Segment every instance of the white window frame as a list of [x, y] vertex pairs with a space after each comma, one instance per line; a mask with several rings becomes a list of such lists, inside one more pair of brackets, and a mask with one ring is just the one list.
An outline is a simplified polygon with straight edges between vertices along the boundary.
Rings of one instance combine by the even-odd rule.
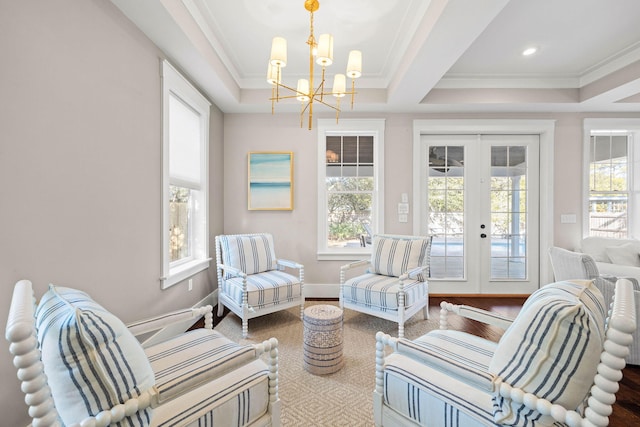
[[[209, 267], [211, 259], [209, 255], [208, 232], [208, 154], [210, 103], [177, 71], [167, 61], [163, 61], [162, 66], [162, 201], [162, 220], [161, 241], [162, 259], [161, 288], [165, 289], [187, 279]], [[192, 209], [192, 229], [187, 237], [191, 246], [191, 257], [170, 263], [169, 238], [169, 223], [170, 185], [182, 185], [172, 182], [170, 175], [169, 103], [170, 95], [177, 97], [200, 116], [200, 183], [198, 191], [197, 209]]]
[[318, 207], [317, 216], [318, 231], [317, 238], [317, 260], [352, 260], [371, 253], [371, 247], [329, 248], [325, 239], [328, 234], [326, 213], [327, 209], [326, 172], [326, 136], [373, 136], [374, 150], [374, 185], [372, 207], [372, 215], [373, 221], [371, 225], [374, 233], [384, 233], [384, 141], [385, 119], [344, 119], [337, 122], [333, 119], [318, 119], [317, 125], [318, 129], [317, 180]]
[[630, 140], [628, 148], [628, 201], [627, 205], [628, 227], [628, 238], [638, 238], [640, 234], [640, 199], [640, 119], [634, 118], [595, 118], [583, 120], [583, 135], [584, 139], [583, 152], [583, 183], [582, 232], [583, 238], [589, 236], [589, 207], [590, 187], [589, 183], [590, 153], [591, 132], [602, 132], [614, 134], [628, 135]]

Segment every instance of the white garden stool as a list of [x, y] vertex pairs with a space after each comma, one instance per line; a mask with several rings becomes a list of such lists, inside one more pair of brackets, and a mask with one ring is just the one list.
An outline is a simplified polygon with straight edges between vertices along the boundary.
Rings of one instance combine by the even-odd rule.
[[344, 366], [343, 349], [343, 310], [338, 307], [330, 305], [314, 305], [305, 309], [303, 317], [304, 329], [303, 347], [304, 351], [304, 368], [312, 374], [321, 375], [337, 372]]

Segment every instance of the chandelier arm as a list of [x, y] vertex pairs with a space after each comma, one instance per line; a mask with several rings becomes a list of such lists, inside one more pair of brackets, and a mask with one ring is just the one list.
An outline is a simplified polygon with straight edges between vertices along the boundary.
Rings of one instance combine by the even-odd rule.
[[329, 104], [324, 101], [317, 99], [316, 98], [316, 102], [318, 102], [322, 104], [339, 112], [341, 111], [339, 107], [340, 106], [334, 106], [330, 104]]

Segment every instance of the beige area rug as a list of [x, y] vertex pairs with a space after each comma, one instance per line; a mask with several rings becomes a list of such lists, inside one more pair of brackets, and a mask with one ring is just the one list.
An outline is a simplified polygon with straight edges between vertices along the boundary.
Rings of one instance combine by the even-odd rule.
[[[231, 312], [214, 328], [229, 338], [243, 344], [261, 342], [273, 336], [279, 340], [279, 395], [281, 402], [283, 426], [312, 426], [316, 427], [353, 426], [373, 426], [372, 392], [375, 386], [375, 333], [381, 331], [397, 337], [397, 324], [382, 319], [348, 310], [344, 314], [344, 351], [345, 365], [339, 372], [320, 376], [309, 373], [303, 368], [303, 323], [299, 316], [299, 307], [249, 320], [249, 335], [247, 339], [241, 339], [241, 320]], [[428, 320], [424, 320], [420, 311], [405, 323], [405, 337], [412, 339], [438, 327], [438, 321], [433, 316]], [[305, 306], [320, 304], [338, 305], [337, 301], [308, 301]]]

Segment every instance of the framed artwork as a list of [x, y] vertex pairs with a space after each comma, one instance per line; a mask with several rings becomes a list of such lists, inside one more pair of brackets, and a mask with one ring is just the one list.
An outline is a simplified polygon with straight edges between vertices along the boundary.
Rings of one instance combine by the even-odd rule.
[[248, 210], [293, 210], [293, 152], [249, 152], [248, 157]]

